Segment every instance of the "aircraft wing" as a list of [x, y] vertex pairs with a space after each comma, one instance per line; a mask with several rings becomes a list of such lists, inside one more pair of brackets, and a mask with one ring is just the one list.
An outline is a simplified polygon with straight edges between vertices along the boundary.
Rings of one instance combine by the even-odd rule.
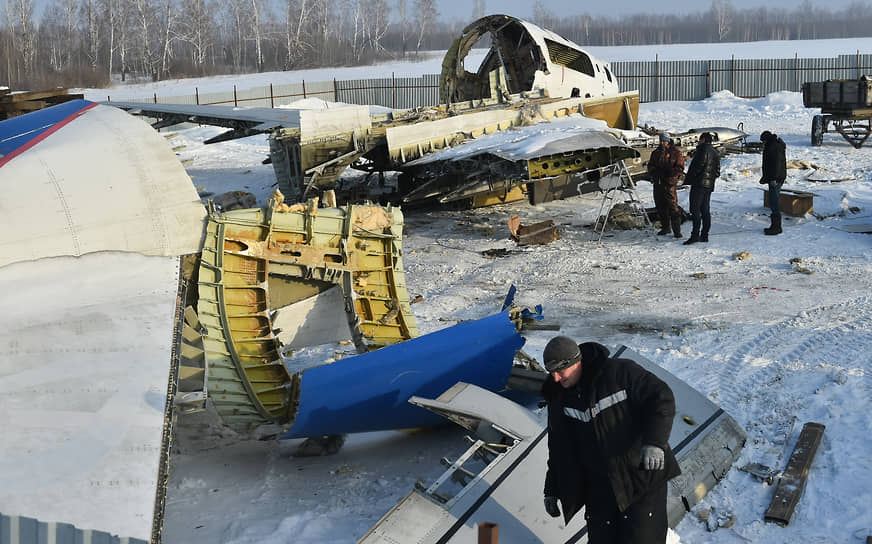
[[[110, 533], [125, 535], [120, 540], [145, 544], [161, 517], [155, 502], [169, 445], [168, 381], [174, 348], [173, 336], [181, 255], [199, 251], [206, 212], [189, 178], [164, 138], [123, 111], [83, 100], [77, 100], [0, 122], [0, 184], [4, 189], [0, 229], [0, 288], [4, 292], [0, 324], [0, 382], [0, 411], [4, 421], [0, 452], [0, 512], [49, 521], [73, 539], [71, 523], [89, 532], [94, 541], [110, 542]], [[36, 534], [36, 525], [21, 525], [21, 535]]]
[[240, 108], [229, 106], [192, 105], [188, 104], [154, 104], [131, 102], [118, 102], [112, 101], [104, 104], [123, 109], [135, 115], [143, 115], [160, 120], [154, 127], [159, 128], [184, 123], [195, 123], [230, 128], [232, 133], [225, 133], [207, 142], [211, 143], [266, 133], [279, 128], [300, 128], [300, 110], [280, 108]]

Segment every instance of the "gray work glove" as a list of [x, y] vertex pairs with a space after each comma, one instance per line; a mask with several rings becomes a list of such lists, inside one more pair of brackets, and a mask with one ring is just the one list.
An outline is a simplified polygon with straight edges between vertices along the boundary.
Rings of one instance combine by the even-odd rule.
[[547, 513], [552, 517], [559, 517], [561, 514], [558, 504], [558, 500], [557, 497], [549, 496], [544, 496], [544, 506]]
[[643, 469], [650, 470], [661, 470], [664, 468], [665, 460], [665, 451], [659, 447], [652, 445], [644, 445], [641, 450], [641, 464]]

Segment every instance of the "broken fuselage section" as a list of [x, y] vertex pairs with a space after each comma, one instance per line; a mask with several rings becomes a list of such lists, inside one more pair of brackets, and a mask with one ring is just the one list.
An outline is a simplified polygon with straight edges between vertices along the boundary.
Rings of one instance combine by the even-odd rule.
[[419, 337], [411, 309], [402, 266], [402, 214], [398, 208], [369, 205], [318, 208], [317, 199], [288, 207], [277, 194], [266, 207], [220, 213], [211, 211], [196, 277], [196, 298], [188, 301], [182, 326], [177, 404], [190, 411], [213, 410], [223, 424], [246, 436], [295, 438], [414, 427], [440, 422], [435, 415], [405, 402], [413, 395], [436, 395], [460, 379], [497, 392], [506, 388], [517, 351], [525, 342], [518, 332], [523, 316], [513, 309]]
[[[437, 201], [441, 204], [463, 200], [474, 206], [516, 200], [525, 196], [524, 183], [555, 174], [540, 167], [563, 160], [575, 170], [603, 167], [625, 157], [613, 157], [620, 144], [611, 149], [579, 147], [518, 157], [504, 157], [481, 153], [435, 167], [432, 160], [425, 169], [414, 161], [443, 149], [458, 147], [499, 132], [578, 114], [605, 122], [605, 128], [635, 130], [638, 117], [639, 92], [621, 92], [608, 63], [601, 62], [567, 39], [519, 19], [503, 15], [490, 15], [470, 24], [453, 44], [444, 58], [440, 84], [441, 105], [366, 115], [366, 109], [308, 113], [308, 122], [301, 118], [300, 128], [284, 128], [273, 132], [270, 139], [271, 157], [281, 189], [293, 200], [305, 199], [319, 191], [336, 187], [340, 175], [348, 165], [369, 172], [402, 171], [397, 193], [386, 197], [389, 201], [411, 203]], [[491, 47], [476, 73], [466, 72], [463, 64], [471, 48], [488, 35]]]

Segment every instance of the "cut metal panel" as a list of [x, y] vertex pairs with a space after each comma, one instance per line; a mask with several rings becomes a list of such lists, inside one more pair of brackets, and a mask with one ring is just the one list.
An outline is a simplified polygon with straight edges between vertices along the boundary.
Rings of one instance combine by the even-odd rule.
[[374, 351], [305, 370], [301, 377], [299, 407], [294, 424], [284, 438], [416, 427], [441, 422], [439, 417], [407, 402], [411, 396], [435, 397], [458, 381], [472, 382], [490, 390], [500, 390], [504, 388], [510, 374], [515, 352], [523, 346], [524, 340], [518, 333], [507, 311], [480, 320], [461, 323], [452, 327]]
[[322, 293], [276, 310], [273, 316], [273, 327], [280, 331], [277, 335], [280, 342], [286, 347], [291, 348], [323, 344], [343, 340], [352, 340], [344, 309], [344, 299], [341, 288], [337, 286], [329, 289]]
[[[578, 513], [566, 527], [561, 518], [550, 518], [541, 506], [530, 508], [530, 489], [541, 490], [547, 465], [547, 431], [543, 413], [538, 418], [511, 401], [474, 385], [458, 383], [434, 400], [413, 397], [410, 402], [429, 408], [474, 432], [476, 437], [490, 445], [490, 452], [474, 456], [479, 463], [459, 472], [456, 461], [431, 487], [418, 487], [386, 514], [359, 542], [367, 544], [383, 543], [458, 544], [475, 541], [477, 525], [487, 522], [497, 524], [517, 542], [588, 542], [583, 512]], [[675, 395], [677, 412], [669, 442], [683, 471], [682, 475], [670, 481], [667, 509], [670, 526], [675, 527], [685, 513], [685, 506], [693, 506], [729, 469], [741, 451], [746, 436], [736, 422], [700, 393], [663, 369], [634, 352], [622, 347], [614, 355], [633, 360], [668, 383]], [[460, 480], [467, 478], [467, 483], [451, 485], [450, 474], [458, 472]], [[468, 480], [470, 471], [475, 477]]]
[[[199, 250], [206, 212], [189, 178], [165, 139], [142, 122], [115, 108], [95, 106], [74, 117], [28, 150], [0, 166], [0, 180], [4, 180], [4, 212], [0, 217], [0, 230], [5, 233], [0, 242], [0, 266], [19, 261], [62, 255], [77, 256], [93, 252], [113, 250], [165, 256], [192, 253]], [[38, 112], [40, 124], [53, 120], [56, 124], [68, 119], [70, 108], [83, 101], [74, 101]], [[0, 122], [0, 134], [4, 133], [14, 119]], [[11, 180], [28, 180], [28, 183], [12, 183]]]
[[364, 131], [372, 127], [369, 106], [343, 106], [326, 109], [308, 110], [298, 110], [301, 142], [305, 143], [319, 138], [332, 137], [338, 134], [351, 133], [355, 131]]

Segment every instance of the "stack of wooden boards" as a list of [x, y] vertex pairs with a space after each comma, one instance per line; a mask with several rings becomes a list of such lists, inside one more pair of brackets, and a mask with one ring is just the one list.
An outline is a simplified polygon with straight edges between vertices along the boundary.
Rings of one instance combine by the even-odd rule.
[[30, 112], [38, 110], [75, 99], [83, 99], [83, 94], [70, 94], [67, 89], [59, 88], [42, 91], [13, 91], [7, 88], [0, 88], [0, 120], [6, 119]]

